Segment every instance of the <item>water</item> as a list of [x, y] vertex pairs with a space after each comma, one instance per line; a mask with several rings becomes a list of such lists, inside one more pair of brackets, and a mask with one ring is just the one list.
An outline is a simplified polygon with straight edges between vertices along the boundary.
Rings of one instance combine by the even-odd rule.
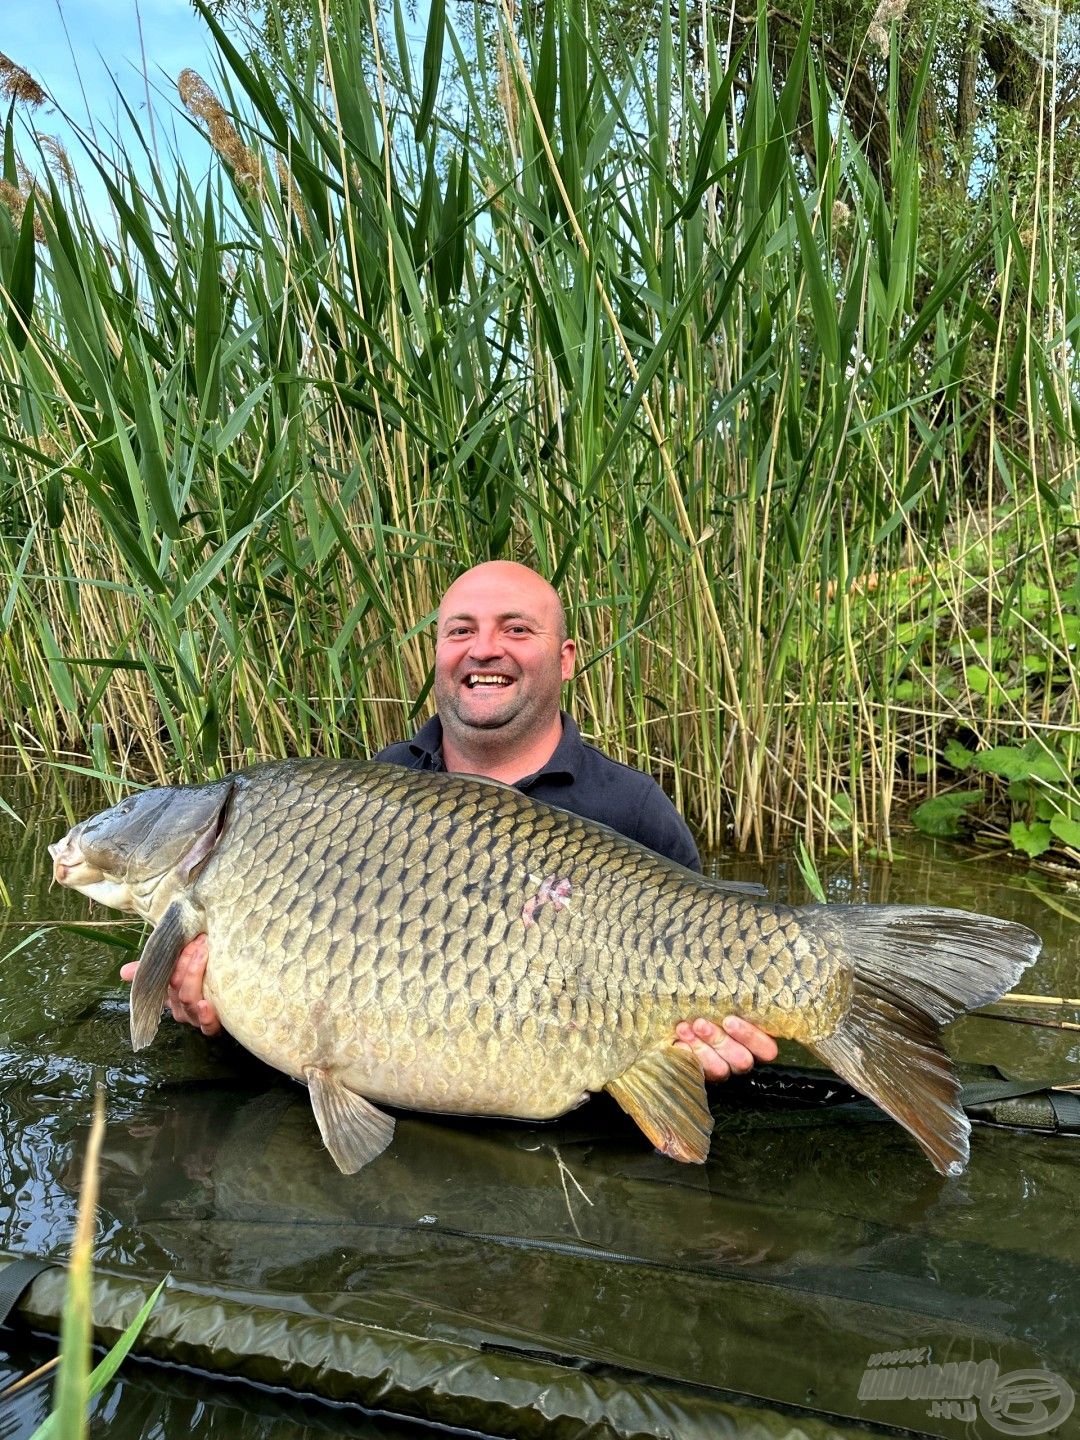
[[[898, 1127], [857, 1109], [794, 1106], [737, 1084], [714, 1091], [717, 1131], [707, 1167], [679, 1167], [655, 1155], [605, 1098], [550, 1127], [402, 1117], [392, 1150], [357, 1177], [340, 1177], [321, 1148], [303, 1091], [235, 1049], [166, 1023], [153, 1047], [136, 1058], [128, 1047], [126, 992], [116, 973], [142, 928], [104, 921], [87, 930], [87, 901], [51, 886], [47, 843], [68, 828], [56, 790], [9, 778], [2, 791], [26, 826], [0, 816], [0, 871], [13, 905], [0, 913], [0, 953], [21, 946], [0, 972], [0, 1252], [63, 1257], [71, 1234], [94, 1084], [102, 1080], [109, 1098], [96, 1249], [103, 1285], [172, 1276], [162, 1319], [181, 1329], [186, 1306], [202, 1328], [181, 1356], [187, 1371], [130, 1363], [102, 1400], [96, 1432], [118, 1436], [416, 1435], [417, 1427], [246, 1385], [191, 1375], [219, 1367], [222, 1344], [205, 1322], [207, 1298], [232, 1297], [254, 1337], [247, 1350], [227, 1325], [232, 1372], [267, 1381], [259, 1353], [320, 1317], [346, 1352], [352, 1337], [408, 1336], [406, 1347], [462, 1347], [455, 1364], [527, 1363], [539, 1353], [595, 1389], [615, 1375], [620, 1398], [673, 1385], [680, 1405], [705, 1392], [737, 1406], [770, 1401], [799, 1413], [947, 1436], [973, 1434], [966, 1421], [928, 1415], [925, 1401], [858, 1399], [871, 1354], [927, 1346], [935, 1358], [993, 1360], [1002, 1372], [1040, 1368], [1080, 1387], [1080, 1226], [1076, 1214], [1080, 1138], [976, 1126], [967, 1174], [948, 1184], [937, 1177]], [[1072, 884], [913, 836], [903, 837], [893, 866], [868, 864], [857, 881], [839, 859], [822, 867], [830, 900], [951, 904], [1018, 920], [1044, 935], [1044, 955], [1022, 983], [1028, 993], [1080, 995], [1079, 896]], [[1031, 1028], [974, 1016], [951, 1028], [948, 1045], [961, 1064], [994, 1065], [1007, 1076], [1080, 1084], [1080, 1032]], [[764, 880], [775, 899], [806, 899], [795, 866], [718, 857], [723, 874]], [[0, 1410], [0, 1440], [23, 1440], [47, 1409], [48, 1387], [39, 1383]], [[25, 1333], [0, 1332], [0, 1389], [53, 1351]], [[316, 1384], [293, 1355], [287, 1387], [355, 1401], [346, 1373], [324, 1363]], [[78, 814], [102, 807], [100, 794], [72, 793]], [[405, 1391], [388, 1387], [386, 1409], [400, 1409]], [[476, 1424], [480, 1409], [463, 1407], [457, 1422]]]

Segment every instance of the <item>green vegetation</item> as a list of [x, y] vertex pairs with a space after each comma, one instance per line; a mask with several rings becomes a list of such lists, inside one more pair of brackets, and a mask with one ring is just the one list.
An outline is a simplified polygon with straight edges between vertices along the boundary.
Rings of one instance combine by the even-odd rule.
[[89, 1135], [61, 1324], [60, 1351], [56, 1359], [8, 1387], [0, 1398], [9, 1397], [29, 1384], [40, 1381], [45, 1373], [56, 1370], [54, 1410], [35, 1430], [30, 1440], [84, 1440], [88, 1433], [88, 1403], [104, 1389], [116, 1373], [144, 1327], [166, 1282], [159, 1283], [106, 1355], [92, 1370], [90, 1365], [93, 1323], [91, 1298], [93, 1242], [98, 1186], [98, 1168], [105, 1127], [103, 1091], [96, 1091], [93, 1119]]
[[[460, 35], [435, 0], [421, 63], [406, 44], [404, 14], [333, 4], [318, 45], [296, 62], [246, 54], [217, 26], [222, 76], [180, 76], [181, 102], [208, 139], [209, 180], [154, 163], [133, 117], [128, 154], [19, 157], [8, 121], [0, 218], [0, 714], [22, 760], [87, 764], [102, 776], [201, 776], [251, 759], [292, 752], [363, 753], [402, 733], [428, 701], [431, 613], [440, 588], [464, 564], [497, 554], [540, 564], [567, 595], [585, 662], [573, 698], [587, 734], [661, 778], [708, 840], [763, 850], [791, 835], [884, 847], [910, 799], [936, 796], [921, 823], [954, 828], [966, 814], [1023, 849], [1080, 859], [1077, 513], [1077, 272], [1059, 196], [1055, 20], [1024, 40], [1040, 101], [1024, 162], [971, 167], [971, 133], [1007, 135], [1001, 102], [928, 164], [928, 133], [948, 91], [924, 16], [909, 37], [887, 3], [849, 50], [812, 43], [814, 11], [779, 44], [763, 7], [732, 52], [723, 13], [708, 34], [683, 0], [628, 54], [609, 23], [602, 50], [578, 0], [549, 3], [532, 27], [484, 6]], [[110, 191], [115, 235], [89, 215], [78, 176], [93, 165]]]

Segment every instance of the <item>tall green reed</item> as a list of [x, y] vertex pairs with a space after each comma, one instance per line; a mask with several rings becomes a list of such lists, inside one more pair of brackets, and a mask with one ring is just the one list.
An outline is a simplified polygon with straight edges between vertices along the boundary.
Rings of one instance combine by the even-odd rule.
[[[901, 96], [895, 55], [882, 75], [891, 154], [887, 186], [873, 172], [810, 41], [810, 11], [782, 72], [773, 69], [765, 8], [735, 54], [719, 19], [699, 51], [690, 10], [664, 11], [648, 53], [601, 54], [580, 0], [558, 0], [530, 29], [505, 8], [460, 34], [436, 4], [419, 64], [397, 7], [383, 35], [367, 6], [340, 3], [322, 13], [322, 52], [278, 64], [244, 54], [212, 20], [222, 64], [213, 82], [185, 73], [178, 90], [213, 159], [206, 184], [136, 163], [140, 131], [117, 157], [86, 156], [111, 195], [114, 236], [94, 222], [78, 184], [37, 159], [38, 188], [18, 219], [0, 206], [2, 524], [2, 713], [22, 759], [87, 756], [101, 775], [197, 776], [262, 755], [367, 751], [402, 733], [430, 702], [430, 618], [442, 587], [461, 566], [497, 554], [540, 564], [564, 590], [584, 657], [573, 700], [587, 731], [615, 753], [655, 770], [707, 837], [761, 850], [799, 829], [808, 843], [886, 844], [908, 780], [936, 784], [944, 740], [1066, 735], [1077, 722], [1077, 675], [1066, 622], [1076, 611], [1062, 559], [1074, 512], [1075, 273], [1066, 239], [1045, 234], [1054, 205], [1051, 168], [1024, 216], [992, 187], [960, 239], [929, 242], [921, 228], [917, 130], [923, 69]], [[1019, 624], [1028, 650], [1052, 657], [1054, 681], [1001, 700], [971, 678], [1002, 628]], [[1038, 613], [1017, 606], [1024, 578], [1048, 592]], [[6, 179], [25, 193], [8, 127]]]

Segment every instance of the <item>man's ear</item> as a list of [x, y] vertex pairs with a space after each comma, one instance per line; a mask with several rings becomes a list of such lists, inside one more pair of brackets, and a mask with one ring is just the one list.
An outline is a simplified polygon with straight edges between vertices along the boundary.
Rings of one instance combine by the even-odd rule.
[[563, 681], [567, 681], [571, 679], [574, 673], [576, 646], [574, 640], [568, 639], [563, 641], [560, 649], [561, 673]]

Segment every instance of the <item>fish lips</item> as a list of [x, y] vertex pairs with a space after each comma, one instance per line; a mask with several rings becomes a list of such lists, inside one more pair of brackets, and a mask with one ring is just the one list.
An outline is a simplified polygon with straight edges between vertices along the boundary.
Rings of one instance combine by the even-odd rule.
[[72, 828], [60, 841], [48, 845], [48, 852], [53, 861], [53, 878], [59, 884], [74, 888], [86, 883], [93, 883], [103, 878], [103, 872], [89, 863], [83, 853], [80, 838], [85, 826], [85, 822]]

